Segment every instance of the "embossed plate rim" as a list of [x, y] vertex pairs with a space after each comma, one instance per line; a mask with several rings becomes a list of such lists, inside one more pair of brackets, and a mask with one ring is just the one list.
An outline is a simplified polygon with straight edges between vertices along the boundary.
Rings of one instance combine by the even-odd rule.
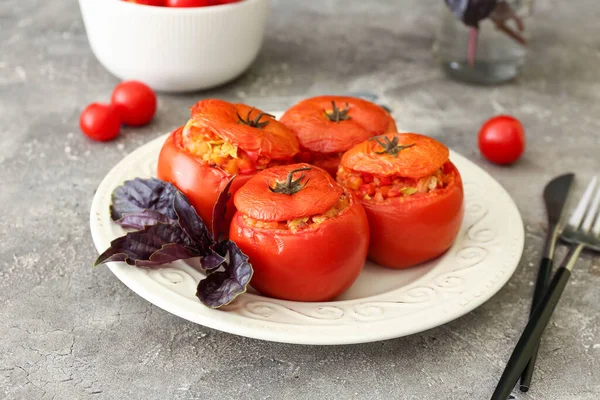
[[[149, 272], [117, 263], [108, 264], [111, 271], [128, 287], [145, 299], [169, 312], [191, 321], [216, 329], [239, 335], [272, 341], [302, 344], [348, 344], [384, 340], [417, 333], [446, 323], [471, 311], [492, 297], [511, 277], [518, 265], [523, 250], [524, 234], [523, 223], [514, 203], [506, 191], [488, 174], [470, 161], [452, 151], [451, 158], [466, 171], [477, 175], [495, 192], [496, 208], [500, 206], [509, 214], [513, 236], [507, 253], [502, 253], [504, 260], [485, 284], [456, 291], [450, 285], [445, 293], [442, 285], [433, 295], [438, 301], [421, 308], [422, 302], [398, 302], [398, 295], [405, 294], [426, 282], [442, 277], [437, 267], [406, 286], [375, 296], [324, 303], [297, 303], [266, 298], [258, 295], [245, 294], [225, 311], [208, 309], [193, 298], [183, 296], [171, 290], [150, 277]], [[119, 182], [114, 178], [139, 166], [132, 161], [154, 154], [156, 158], [167, 133], [141, 146], [123, 159], [104, 178], [93, 199], [90, 216], [90, 223], [93, 240], [98, 251], [102, 251], [118, 233], [118, 227], [110, 222], [108, 207], [112, 190]], [[407, 311], [393, 316], [391, 312], [385, 317], [385, 310], [380, 314], [367, 315], [362, 321], [353, 308], [362, 304], [370, 306], [378, 304]], [[257, 302], [259, 306], [275, 308], [274, 313], [248, 314]], [[446, 272], [450, 281], [459, 272], [463, 275], [471, 266]], [[299, 321], [290, 322], [281, 313], [282, 308], [288, 311]], [[485, 227], [482, 231], [482, 247], [487, 239]], [[182, 262], [174, 268], [190, 270]], [[449, 258], [460, 244], [443, 257]], [[499, 260], [487, 260], [492, 264], [498, 264]], [[482, 220], [477, 220], [469, 229], [474, 227]], [[327, 310], [336, 314], [327, 314]]]

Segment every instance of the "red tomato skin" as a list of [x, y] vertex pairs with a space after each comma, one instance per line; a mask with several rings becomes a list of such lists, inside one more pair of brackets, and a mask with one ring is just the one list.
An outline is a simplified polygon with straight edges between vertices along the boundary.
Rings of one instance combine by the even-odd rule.
[[220, 3], [216, 0], [165, 0], [165, 4], [167, 7], [184, 8], [202, 7], [216, 5]]
[[341, 160], [341, 156], [337, 157], [331, 157], [323, 159], [317, 159], [311, 162], [314, 165], [325, 170], [335, 179]]
[[121, 123], [117, 109], [113, 106], [108, 104], [92, 103], [84, 109], [80, 116], [79, 124], [83, 133], [91, 139], [98, 141], [108, 141], [116, 138], [119, 134], [121, 127]]
[[[159, 179], [170, 182], [184, 193], [208, 227], [212, 227], [212, 215], [213, 209], [219, 195], [231, 178], [227, 173], [220, 169], [212, 167], [193, 156], [176, 143], [176, 136], [184, 128], [180, 127], [171, 134], [165, 142], [159, 155], [157, 173]], [[231, 197], [227, 205], [227, 211], [222, 229], [227, 231], [235, 210], [233, 202], [233, 194], [255, 174], [238, 174], [234, 180], [230, 188]]]
[[435, 258], [441, 255], [451, 247], [460, 229], [464, 213], [463, 201], [464, 197], [462, 181], [459, 173], [455, 166], [449, 162], [451, 171], [455, 173], [454, 181], [450, 182], [446, 188], [436, 190], [427, 195], [416, 195], [389, 199], [383, 203], [362, 202], [368, 217], [371, 235], [369, 258], [382, 266], [399, 269], [408, 268]]
[[[234, 199], [234, 203], [239, 211], [248, 217], [263, 221], [286, 221], [325, 213], [335, 205], [344, 193], [344, 189], [338, 184], [325, 171], [305, 163], [303, 164], [291, 164], [269, 168], [262, 171], [246, 183], [236, 195]], [[274, 182], [282, 182], [287, 179], [289, 172], [302, 168], [310, 168], [310, 170], [295, 174], [296, 180], [303, 176], [304, 187], [292, 196], [279, 193], [273, 193], [271, 189]]]
[[163, 0], [122, 0], [124, 1], [142, 5], [157, 6], [164, 6], [165, 1]]
[[519, 159], [525, 150], [525, 130], [521, 123], [513, 117], [505, 115], [500, 115], [490, 119], [484, 123], [479, 132], [478, 139], [479, 149], [486, 159], [494, 163], [502, 165], [507, 165], [513, 163]]
[[345, 291], [355, 282], [365, 264], [369, 243], [369, 227], [363, 207], [353, 198], [348, 209], [337, 217], [326, 221], [314, 229], [294, 233], [283, 230], [271, 230], [252, 227], [245, 223], [243, 215], [239, 212], [235, 213], [229, 232], [230, 237], [249, 258], [255, 271], [250, 284], [261, 293], [267, 296], [286, 300], [307, 302], [330, 301]]
[[157, 101], [155, 93], [150, 87], [143, 83], [138, 81], [123, 81], [117, 85], [113, 91], [111, 98], [111, 103], [116, 106], [119, 112], [122, 122], [127, 125], [134, 126], [139, 126], [144, 125], [150, 122], [154, 116], [157, 106]]

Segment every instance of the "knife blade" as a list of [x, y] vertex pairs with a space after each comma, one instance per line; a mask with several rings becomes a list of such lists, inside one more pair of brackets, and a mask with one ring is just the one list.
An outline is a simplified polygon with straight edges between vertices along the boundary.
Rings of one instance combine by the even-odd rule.
[[[575, 177], [574, 173], [569, 173], [557, 177], [550, 181], [546, 186], [543, 193], [544, 200], [548, 221], [548, 232], [546, 240], [542, 259], [540, 263], [531, 306], [530, 315], [543, 297], [549, 282], [551, 275], [553, 259], [557, 240], [562, 230], [562, 222], [565, 206], [567, 204], [572, 185]], [[536, 348], [529, 362], [521, 375], [520, 390], [524, 392], [528, 391], [530, 386], [537, 355], [538, 349]]]
[[544, 252], [544, 258], [553, 259], [556, 242], [562, 228], [561, 224], [564, 213], [565, 205], [567, 202], [575, 176], [572, 172], [557, 177], [550, 181], [545, 187], [543, 195], [545, 205], [548, 219], [548, 235], [546, 241]]

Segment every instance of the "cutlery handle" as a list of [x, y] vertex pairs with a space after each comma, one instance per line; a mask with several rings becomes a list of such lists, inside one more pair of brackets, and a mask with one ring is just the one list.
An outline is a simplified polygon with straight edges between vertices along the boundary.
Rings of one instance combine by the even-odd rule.
[[[509, 360], [505, 369], [493, 394], [490, 400], [506, 400], [511, 393], [520, 376], [536, 348], [569, 279], [571, 272], [568, 268], [560, 267], [550, 284], [548, 290], [534, 311], [517, 344]], [[574, 252], [569, 257], [577, 257], [578, 252]]]
[[[531, 317], [536, 307], [540, 302], [543, 297], [551, 277], [551, 273], [553, 261], [550, 258], [544, 257], [541, 261], [536, 281], [531, 307], [530, 315]], [[524, 392], [528, 391], [531, 383], [539, 346], [538, 342], [532, 356], [521, 377], [520, 390]]]

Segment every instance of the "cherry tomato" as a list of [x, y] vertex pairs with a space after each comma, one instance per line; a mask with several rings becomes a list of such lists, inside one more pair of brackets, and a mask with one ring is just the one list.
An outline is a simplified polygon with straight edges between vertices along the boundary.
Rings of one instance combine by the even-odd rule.
[[[242, 104], [234, 104], [219, 100], [202, 100], [192, 108], [192, 117], [186, 126], [175, 130], [165, 142], [159, 155], [158, 166], [158, 178], [172, 183], [184, 193], [208, 226], [212, 226], [212, 210], [219, 194], [233, 175], [237, 175], [230, 190], [232, 194], [260, 169], [283, 163], [289, 163], [298, 150], [298, 142], [294, 135], [284, 126], [261, 111]], [[227, 231], [235, 209], [230, 200], [223, 228]], [[224, 154], [223, 149], [226, 144], [230, 150]]]
[[385, 136], [366, 141], [357, 145], [344, 154], [337, 176], [339, 184], [350, 189], [359, 197], [368, 217], [371, 235], [369, 258], [381, 265], [392, 268], [407, 268], [438, 257], [451, 247], [459, 231], [463, 216], [463, 187], [459, 172], [449, 160], [449, 151], [445, 146], [431, 138], [415, 134], [386, 134]]
[[478, 138], [480, 151], [489, 161], [503, 165], [510, 164], [518, 160], [525, 150], [525, 132], [521, 123], [513, 117], [505, 115], [500, 115], [490, 119], [481, 127]]
[[[327, 170], [331, 175], [335, 176], [342, 153], [357, 144], [373, 136], [396, 131], [396, 125], [390, 114], [383, 108], [371, 102], [358, 98], [339, 96], [320, 96], [301, 101], [286, 111], [280, 120], [285, 125], [298, 137], [303, 153], [303, 159], [297, 161], [306, 161]], [[311, 156], [310, 160], [306, 160], [306, 151]]]
[[134, 3], [142, 5], [159, 6], [164, 6], [165, 0], [124, 0], [122, 1]]
[[[361, 272], [367, 255], [369, 239], [369, 228], [364, 210], [350, 191], [337, 185], [325, 170], [305, 164], [296, 164], [270, 168], [257, 174], [235, 193], [234, 202], [238, 210], [234, 216], [229, 233], [230, 237], [249, 258], [255, 271], [250, 284], [262, 294], [272, 297], [296, 301], [328, 301], [338, 296], [351, 286]], [[292, 184], [287, 183], [290, 176]]]
[[184, 8], [201, 7], [210, 6], [218, 4], [218, 0], [165, 0], [166, 6], [169, 7]]
[[115, 106], [109, 104], [93, 103], [84, 109], [80, 116], [80, 129], [91, 139], [99, 141], [106, 141], [111, 140], [117, 137], [120, 131], [121, 125], [119, 114]]
[[119, 112], [122, 122], [127, 125], [134, 126], [139, 126], [144, 125], [151, 121], [156, 111], [157, 105], [156, 95], [152, 89], [144, 83], [136, 81], [123, 81], [117, 85], [113, 91], [111, 99], [112, 104], [116, 106]]

